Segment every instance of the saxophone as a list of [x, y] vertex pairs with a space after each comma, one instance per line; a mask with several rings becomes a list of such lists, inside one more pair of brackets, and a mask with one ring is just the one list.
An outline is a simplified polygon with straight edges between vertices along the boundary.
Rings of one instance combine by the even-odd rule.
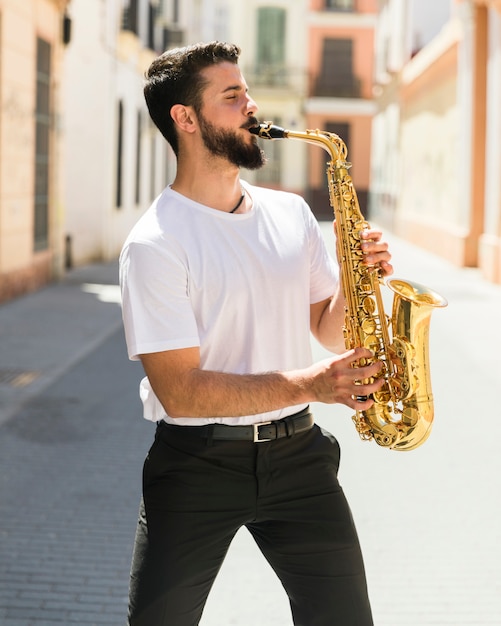
[[385, 378], [382, 388], [372, 396], [374, 401], [372, 407], [364, 411], [357, 411], [352, 419], [362, 440], [375, 440], [380, 446], [402, 451], [415, 449], [426, 441], [431, 431], [434, 413], [429, 364], [429, 324], [433, 308], [447, 306], [447, 301], [438, 293], [418, 283], [396, 279], [387, 280], [386, 284], [394, 294], [391, 319], [385, 314], [380, 286], [383, 282], [378, 267], [364, 265], [361, 247], [361, 232], [370, 227], [361, 213], [356, 193], [348, 170], [352, 165], [346, 161], [347, 149], [343, 141], [335, 134], [320, 130], [292, 131], [265, 122], [249, 130], [263, 139], [299, 139], [322, 147], [330, 154], [327, 170], [330, 203], [334, 211], [337, 253], [339, 261], [344, 295], [346, 300], [344, 334], [346, 348], [365, 347], [372, 351], [374, 357], [360, 360], [360, 367], [378, 360], [384, 364], [378, 376]]

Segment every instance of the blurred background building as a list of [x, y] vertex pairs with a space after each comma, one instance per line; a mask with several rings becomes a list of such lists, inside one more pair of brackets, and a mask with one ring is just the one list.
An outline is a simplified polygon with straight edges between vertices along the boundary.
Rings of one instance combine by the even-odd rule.
[[501, 1], [495, 0], [379, 0], [376, 34], [374, 92], [378, 110], [374, 118], [371, 165], [371, 217], [406, 239], [431, 250], [460, 266], [480, 267], [484, 276], [495, 282], [501, 282], [501, 90]]
[[[501, 0], [247, 0], [73, 0], [0, 0], [0, 302], [31, 291], [60, 276], [71, 266], [116, 258], [128, 231], [157, 194], [175, 175], [175, 161], [170, 149], [150, 121], [142, 96], [142, 76], [153, 58], [167, 48], [214, 39], [233, 41], [242, 48], [240, 64], [259, 108], [259, 118], [293, 129], [318, 128], [338, 133], [348, 145], [353, 177], [363, 212], [375, 223], [462, 266], [479, 267], [491, 281], [501, 282]], [[319, 219], [331, 219], [325, 174], [326, 152], [300, 141], [265, 142], [270, 164], [258, 172], [243, 172], [248, 181], [304, 194]]]
[[61, 83], [63, 72], [64, 37], [68, 35], [70, 24], [66, 16], [67, 1], [23, 2], [16, 0], [0, 0], [0, 301], [37, 288], [59, 274], [62, 266], [64, 226], [64, 208], [62, 202], [62, 137], [60, 125], [61, 97]]
[[[308, 4], [308, 43], [307, 47], [308, 71], [308, 91], [304, 106], [306, 128], [317, 128], [338, 134], [346, 143], [349, 153], [349, 161], [354, 164], [351, 173], [362, 211], [367, 216], [367, 199], [370, 183], [371, 125], [376, 110], [372, 92], [374, 48], [374, 36], [377, 19], [377, 0], [311, 0]], [[331, 219], [332, 211], [329, 204], [325, 164], [328, 157], [327, 152], [310, 145], [307, 172], [306, 196], [318, 218]]]

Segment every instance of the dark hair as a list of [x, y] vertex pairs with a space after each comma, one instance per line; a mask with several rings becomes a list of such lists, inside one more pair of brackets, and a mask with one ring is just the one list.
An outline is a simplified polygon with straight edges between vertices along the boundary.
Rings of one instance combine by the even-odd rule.
[[145, 75], [144, 95], [151, 118], [162, 134], [172, 147], [176, 155], [178, 154], [178, 140], [174, 124], [170, 112], [173, 105], [182, 104], [194, 107], [197, 114], [201, 108], [203, 91], [206, 84], [199, 73], [207, 67], [226, 61], [237, 64], [240, 50], [236, 45], [215, 41], [208, 43], [200, 43], [167, 51], [153, 61]]

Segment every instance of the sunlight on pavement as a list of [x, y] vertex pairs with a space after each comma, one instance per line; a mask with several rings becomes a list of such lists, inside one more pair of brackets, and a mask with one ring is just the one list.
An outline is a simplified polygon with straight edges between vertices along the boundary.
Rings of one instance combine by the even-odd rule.
[[98, 284], [86, 283], [81, 285], [82, 291], [96, 295], [98, 300], [108, 303], [113, 303], [120, 304], [121, 301], [120, 296], [120, 287], [116, 285]]

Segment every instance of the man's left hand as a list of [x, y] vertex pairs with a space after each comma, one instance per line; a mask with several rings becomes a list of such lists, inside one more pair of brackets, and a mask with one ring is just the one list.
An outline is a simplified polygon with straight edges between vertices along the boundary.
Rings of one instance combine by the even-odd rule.
[[362, 250], [364, 254], [364, 263], [367, 265], [379, 267], [383, 275], [388, 276], [393, 273], [393, 267], [390, 262], [391, 260], [391, 254], [388, 249], [388, 243], [382, 240], [382, 231], [372, 228], [362, 231], [361, 235], [362, 241]]

